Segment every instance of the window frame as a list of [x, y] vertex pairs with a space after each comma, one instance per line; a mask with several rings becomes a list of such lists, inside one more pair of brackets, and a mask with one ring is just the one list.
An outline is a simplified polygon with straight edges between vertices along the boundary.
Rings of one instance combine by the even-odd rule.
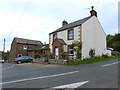
[[[74, 29], [69, 29], [67, 32], [67, 39], [70, 40], [74, 40]], [[73, 38], [69, 38], [69, 32], [72, 31], [73, 31]]]
[[19, 55], [21, 55], [22, 58], [22, 54], [19, 54], [18, 53], [18, 57], [19, 59]]
[[[57, 33], [54, 33], [53, 36], [53, 42], [57, 37]], [[54, 36], [56, 35], [56, 38], [54, 40]]]
[[69, 52], [69, 48], [70, 46], [74, 47], [72, 45], [68, 45], [68, 55], [70, 56], [74, 56], [74, 50], [72, 48], [73, 54], [70, 54]]
[[[26, 45], [23, 45], [23, 49], [26, 50], [27, 50], [28, 46]], [[26, 48], [24, 47], [26, 46]]]

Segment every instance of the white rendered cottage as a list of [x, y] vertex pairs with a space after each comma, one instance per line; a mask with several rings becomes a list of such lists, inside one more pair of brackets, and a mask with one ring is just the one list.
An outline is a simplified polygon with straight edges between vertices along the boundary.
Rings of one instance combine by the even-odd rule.
[[68, 52], [69, 57], [75, 57], [75, 52], [73, 52], [72, 42], [75, 41], [81, 41], [82, 43], [82, 48], [81, 53], [82, 51], [82, 55], [81, 59], [88, 58], [90, 57], [89, 54], [90, 49], [95, 49], [95, 56], [98, 56], [104, 54], [108, 54], [109, 56], [111, 55], [111, 51], [107, 50], [106, 47], [106, 35], [97, 17], [97, 13], [94, 9], [93, 11], [93, 7], [92, 5], [92, 10], [90, 11], [91, 15], [90, 16], [74, 22], [68, 24], [67, 21], [63, 21], [62, 23], [62, 27], [61, 27], [58, 29], [50, 33], [49, 34], [49, 45], [50, 51], [53, 55], [53, 58], [59, 59], [61, 58], [60, 54], [61, 50], [62, 47], [65, 52]]

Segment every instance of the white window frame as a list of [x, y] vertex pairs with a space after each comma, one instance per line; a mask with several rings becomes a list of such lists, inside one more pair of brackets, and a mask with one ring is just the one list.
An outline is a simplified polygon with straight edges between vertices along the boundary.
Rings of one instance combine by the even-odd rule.
[[[69, 49], [69, 47], [71, 47], [71, 46], [68, 46], [68, 53], [69, 53], [69, 55], [74, 55], [74, 52], [73, 49]], [[73, 54], [71, 54], [69, 53], [70, 51], [73, 51]], [[72, 46], [72, 47], [74, 47]]]
[[19, 54], [18, 55], [19, 58], [19, 55], [21, 55], [22, 58], [22, 54]]
[[27, 50], [27, 45], [24, 45], [23, 48], [25, 50]]

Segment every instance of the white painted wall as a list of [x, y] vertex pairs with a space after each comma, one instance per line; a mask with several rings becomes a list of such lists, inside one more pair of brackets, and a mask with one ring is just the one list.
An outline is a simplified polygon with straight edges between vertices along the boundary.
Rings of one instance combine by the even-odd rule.
[[80, 26], [74, 28], [74, 40], [68, 40], [67, 39], [67, 30], [61, 31], [62, 32], [57, 32], [57, 37], [63, 39], [66, 43], [67, 45], [72, 44], [73, 41], [76, 40], [77, 40], [80, 38], [78, 37], [79, 33], [79, 28], [78, 27]]
[[102, 53], [104, 54], [109, 53], [107, 54], [111, 55], [110, 52], [111, 51], [106, 51], [106, 35], [101, 25], [98, 20], [94, 15], [93, 17], [92, 17], [87, 21], [83, 24], [82, 25], [82, 59], [87, 58], [89, 58], [89, 52], [91, 48], [93, 49], [94, 47], [96, 55], [97, 56], [102, 55]]
[[50, 43], [49, 41], [50, 49], [51, 54], [52, 52], [52, 46], [53, 38], [53, 34], [51, 34], [50, 37]]
[[[68, 40], [67, 39], [67, 30], [62, 31], [58, 32], [57, 33], [57, 38], [60, 38], [64, 40], [66, 44], [68, 44], [66, 45], [64, 45], [64, 51], [68, 52], [67, 51], [67, 46], [68, 45], [70, 45], [71, 45], [73, 41], [76, 40], [80, 41], [78, 36], [79, 36], [80, 33], [79, 32], [80, 29], [78, 28], [81, 26], [78, 26], [74, 28], [74, 40]], [[50, 42], [51, 40], [50, 45], [50, 52], [52, 52], [52, 46], [53, 38], [53, 34], [51, 34], [51, 38]]]

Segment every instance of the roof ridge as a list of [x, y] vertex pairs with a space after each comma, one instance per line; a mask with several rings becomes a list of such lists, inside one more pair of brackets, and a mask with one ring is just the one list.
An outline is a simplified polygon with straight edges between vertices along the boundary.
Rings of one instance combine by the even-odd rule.
[[82, 19], [77, 20], [70, 23], [67, 24], [69, 24], [77, 22], [87, 18], [90, 18], [92, 16], [88, 16]]
[[65, 30], [71, 28], [78, 26], [82, 24], [88, 20], [88, 19], [92, 17], [93, 16], [90, 16], [86, 17], [82, 19], [72, 22], [61, 27], [54, 31], [50, 33], [49, 34], [49, 35], [57, 32]]
[[37, 43], [37, 41], [42, 42], [38, 40], [37, 40], [25, 39], [25, 38], [13, 37], [16, 39], [20, 39], [32, 41], [36, 41]]

